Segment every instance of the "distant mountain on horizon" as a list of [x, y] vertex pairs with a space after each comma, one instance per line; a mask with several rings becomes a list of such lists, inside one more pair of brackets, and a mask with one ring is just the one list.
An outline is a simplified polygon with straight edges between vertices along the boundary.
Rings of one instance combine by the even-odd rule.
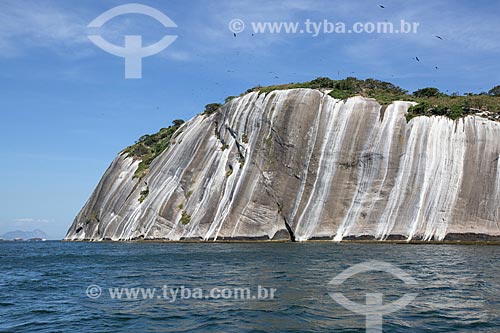
[[19, 238], [26, 240], [28, 239], [37, 238], [48, 239], [48, 235], [43, 231], [39, 229], [36, 229], [32, 231], [23, 231], [19, 230], [13, 231], [8, 232], [0, 236], [0, 238], [8, 240]]

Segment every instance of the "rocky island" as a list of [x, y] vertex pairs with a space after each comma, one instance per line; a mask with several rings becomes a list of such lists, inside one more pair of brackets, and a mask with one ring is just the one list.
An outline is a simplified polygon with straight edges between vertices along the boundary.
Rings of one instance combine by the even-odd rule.
[[138, 142], [118, 154], [68, 231], [65, 240], [96, 241], [162, 240], [169, 241], [301, 241], [325, 240], [334, 241], [356, 240], [401, 241], [500, 241], [500, 122], [500, 98], [486, 94], [462, 96], [445, 95], [432, 88], [423, 89], [411, 94], [387, 82], [351, 78], [335, 81], [323, 77], [306, 83], [254, 88], [239, 96], [227, 98], [224, 104], [208, 104], [206, 110], [185, 123], [179, 120], [155, 134], [143, 136]]

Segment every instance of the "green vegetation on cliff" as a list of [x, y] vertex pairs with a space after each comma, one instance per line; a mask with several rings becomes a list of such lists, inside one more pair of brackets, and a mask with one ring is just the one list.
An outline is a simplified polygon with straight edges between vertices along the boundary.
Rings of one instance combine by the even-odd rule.
[[407, 91], [391, 83], [373, 79], [360, 80], [354, 77], [348, 77], [342, 80], [335, 80], [325, 77], [320, 77], [308, 82], [298, 83], [294, 83], [264, 87], [258, 86], [247, 90], [247, 92], [257, 91], [260, 93], [268, 93], [277, 90], [300, 88], [319, 89], [331, 90], [328, 94], [334, 98], [345, 99], [357, 95], [368, 97], [375, 98], [384, 104], [397, 100], [407, 95]]
[[277, 90], [300, 88], [320, 89], [329, 90], [329, 95], [334, 98], [339, 99], [346, 99], [357, 95], [369, 98], [374, 98], [382, 105], [387, 105], [397, 100], [406, 101], [411, 101], [419, 103], [409, 109], [407, 117], [408, 120], [418, 116], [428, 116], [437, 115], [446, 116], [452, 119], [457, 119], [472, 114], [483, 112], [488, 119], [493, 120], [500, 120], [500, 86], [493, 87], [488, 93], [473, 94], [469, 93], [462, 95], [455, 93], [451, 95], [445, 94], [433, 87], [428, 87], [417, 90], [411, 94], [406, 90], [391, 83], [369, 78], [364, 80], [353, 77], [348, 77], [342, 80], [333, 80], [325, 77], [321, 77], [311, 81], [300, 83], [293, 83], [263, 87], [259, 86], [247, 90], [246, 93], [254, 91], [261, 93], [267, 93]]
[[179, 119], [178, 120], [174, 120], [172, 126], [160, 129], [160, 131], [154, 134], [148, 135], [144, 135], [137, 140], [135, 144], [128, 147], [121, 152], [135, 159], [140, 159], [141, 161], [134, 175], [134, 178], [143, 178], [148, 172], [152, 161], [168, 148], [171, 142], [171, 139], [175, 132], [181, 127], [184, 121]]
[[190, 223], [191, 217], [187, 212], [183, 210], [181, 216], [180, 222], [182, 225], [186, 225]]
[[138, 200], [141, 204], [144, 201], [149, 194], [149, 187], [146, 188], [146, 189], [140, 192], [140, 198]]
[[[218, 103], [210, 103], [212, 104], [207, 104], [205, 107], [205, 111], [201, 113], [203, 114], [201, 115], [210, 115], [218, 111], [222, 105]], [[228, 99], [227, 97], [226, 100]]]
[[498, 120], [500, 109], [500, 97], [493, 96], [489, 96], [485, 94], [481, 94], [477, 95], [469, 94], [465, 96], [451, 95], [439, 94], [441, 95], [429, 97], [412, 99], [419, 104], [411, 107], [408, 111], [407, 118], [409, 120], [417, 116], [426, 116], [439, 115], [446, 116], [454, 120], [471, 114], [481, 113], [482, 112], [486, 113], [488, 118], [492, 120]]
[[298, 83], [293, 83], [277, 85], [269, 86], [265, 87], [259, 86], [254, 87], [247, 90], [246, 93], [254, 91], [258, 91], [260, 93], [268, 93], [276, 90], [293, 89], [298, 88], [321, 89], [327, 89], [333, 87], [337, 81], [324, 77], [320, 77], [308, 82]]

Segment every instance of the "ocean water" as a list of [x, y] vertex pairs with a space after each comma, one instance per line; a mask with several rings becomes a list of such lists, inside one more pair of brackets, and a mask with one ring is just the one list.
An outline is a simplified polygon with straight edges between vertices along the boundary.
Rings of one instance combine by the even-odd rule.
[[[33, 243], [1, 242], [0, 247], [0, 332], [365, 332], [366, 317], [344, 308], [331, 297], [332, 292], [338, 292], [357, 304], [365, 305], [368, 293], [382, 294], [384, 304], [392, 303], [410, 292], [417, 297], [405, 307], [382, 316], [383, 332], [500, 332], [500, 246], [488, 246], [302, 243], [198, 244], [139, 243], [76, 243], [54, 242]], [[359, 273], [336, 285], [328, 283], [349, 267], [374, 260], [367, 267], [377, 266], [382, 262], [407, 274], [416, 284], [407, 284], [389, 272], [373, 270]], [[123, 291], [142, 290], [156, 293], [127, 298]], [[235, 297], [238, 287], [250, 292], [255, 298]], [[110, 291], [122, 290], [122, 298]], [[168, 297], [175, 289], [179, 298]]]

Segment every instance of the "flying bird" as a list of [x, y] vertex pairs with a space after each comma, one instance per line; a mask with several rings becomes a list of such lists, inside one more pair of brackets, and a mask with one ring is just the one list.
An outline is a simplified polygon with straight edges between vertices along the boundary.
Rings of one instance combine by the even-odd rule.
[[436, 35], [435, 37], [441, 40], [442, 40], [444, 39], [440, 36]]
[[233, 33], [234, 37], [236, 37], [236, 33]]
[[380, 8], [384, 9], [386, 7], [382, 5], [380, 5], [379, 4]]
[[416, 61], [420, 62], [420, 59], [417, 57], [415, 57]]
[[436, 71], [438, 68], [438, 66], [435, 66]]

